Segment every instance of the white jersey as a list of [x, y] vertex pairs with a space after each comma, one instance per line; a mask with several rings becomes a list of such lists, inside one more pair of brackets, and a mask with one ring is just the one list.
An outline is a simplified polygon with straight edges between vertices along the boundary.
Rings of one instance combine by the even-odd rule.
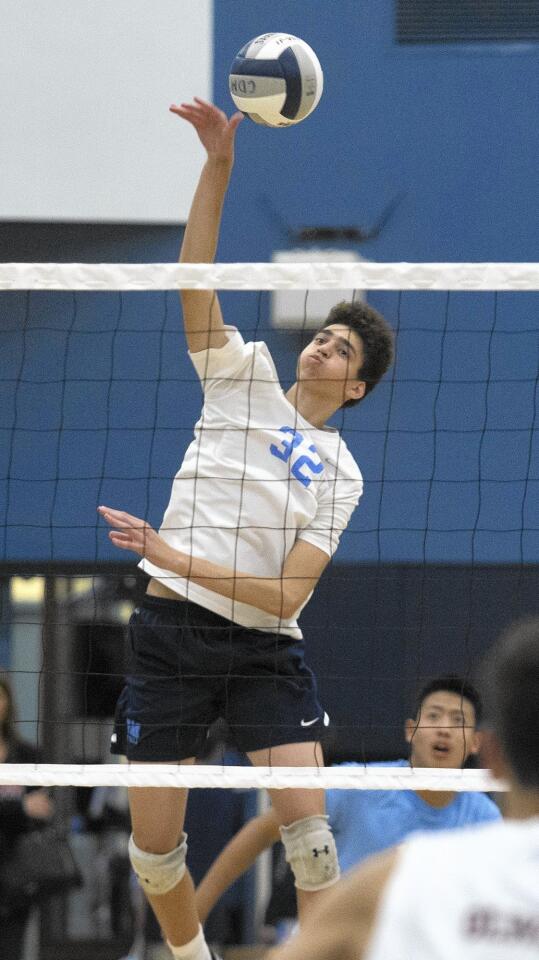
[[[204, 406], [192, 440], [175, 480], [160, 532], [169, 545], [183, 552], [241, 572], [258, 576], [279, 577], [285, 560], [298, 538], [305, 540], [332, 556], [362, 493], [363, 483], [359, 469], [337, 430], [316, 428], [304, 419], [284, 395], [270, 354], [264, 342], [245, 343], [237, 329], [227, 326], [228, 343], [224, 347], [190, 354], [204, 388]], [[143, 560], [139, 566], [182, 596], [244, 626], [302, 637], [296, 621], [300, 608], [286, 621], [254, 607], [225, 597]]]
[[393, 874], [383, 895], [376, 927], [364, 960], [536, 960], [539, 956], [539, 817], [522, 821], [507, 820], [432, 836], [419, 835], [403, 847]]

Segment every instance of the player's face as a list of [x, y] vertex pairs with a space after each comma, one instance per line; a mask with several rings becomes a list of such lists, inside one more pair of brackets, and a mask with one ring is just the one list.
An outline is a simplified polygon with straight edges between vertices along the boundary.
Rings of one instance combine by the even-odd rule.
[[476, 753], [479, 747], [479, 736], [475, 728], [475, 712], [471, 703], [456, 693], [441, 690], [428, 695], [423, 702], [419, 716], [406, 722], [406, 738], [411, 747], [410, 760], [412, 766], [458, 768], [462, 766], [470, 754]]
[[318, 384], [325, 392], [338, 393], [340, 402], [349, 399], [358, 399], [364, 394], [364, 384], [357, 376], [363, 362], [363, 346], [360, 336], [344, 324], [332, 324], [317, 332], [311, 342], [301, 353], [298, 364], [298, 379]]

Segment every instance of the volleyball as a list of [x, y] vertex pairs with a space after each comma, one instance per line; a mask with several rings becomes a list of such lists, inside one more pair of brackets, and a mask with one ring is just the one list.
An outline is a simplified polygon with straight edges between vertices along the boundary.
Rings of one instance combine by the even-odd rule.
[[300, 38], [284, 33], [266, 33], [253, 39], [240, 49], [231, 66], [229, 78], [229, 89], [236, 107], [256, 123], [272, 127], [286, 127], [300, 122], [310, 115], [319, 102], [323, 89], [323, 73], [319, 60], [310, 46]]

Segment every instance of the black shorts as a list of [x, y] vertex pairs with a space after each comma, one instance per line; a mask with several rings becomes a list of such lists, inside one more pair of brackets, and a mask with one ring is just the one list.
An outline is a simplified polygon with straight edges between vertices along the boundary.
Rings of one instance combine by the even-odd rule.
[[112, 753], [126, 755], [131, 761], [177, 761], [198, 755], [204, 745], [209, 727], [217, 719], [224, 718], [229, 726], [232, 740], [242, 753], [284, 744], [318, 740], [326, 718], [318, 700], [315, 677], [304, 662], [303, 642], [289, 637], [242, 627], [192, 602], [171, 600], [147, 596], [131, 617], [129, 628], [130, 658], [129, 676], [118, 702], [111, 747]]

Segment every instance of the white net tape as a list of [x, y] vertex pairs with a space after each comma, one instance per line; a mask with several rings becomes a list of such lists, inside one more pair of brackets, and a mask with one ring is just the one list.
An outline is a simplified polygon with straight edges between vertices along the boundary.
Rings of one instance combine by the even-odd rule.
[[307, 262], [301, 263], [167, 264], [66, 264], [44, 263], [0, 263], [0, 290], [154, 290], [177, 289], [260, 290], [304, 289], [430, 290], [493, 291], [507, 290], [516, 291], [539, 289], [539, 263], [394, 263]]
[[404, 789], [446, 791], [504, 791], [509, 789], [504, 782], [495, 780], [488, 770], [347, 766], [321, 768], [313, 767], [261, 767], [210, 765], [152, 764], [99, 764], [95, 765], [43, 764], [0, 764], [0, 784], [11, 784], [35, 786], [70, 786], [89, 787], [93, 786], [219, 788], [252, 788], [283, 789], [288, 788], [390, 790]]

